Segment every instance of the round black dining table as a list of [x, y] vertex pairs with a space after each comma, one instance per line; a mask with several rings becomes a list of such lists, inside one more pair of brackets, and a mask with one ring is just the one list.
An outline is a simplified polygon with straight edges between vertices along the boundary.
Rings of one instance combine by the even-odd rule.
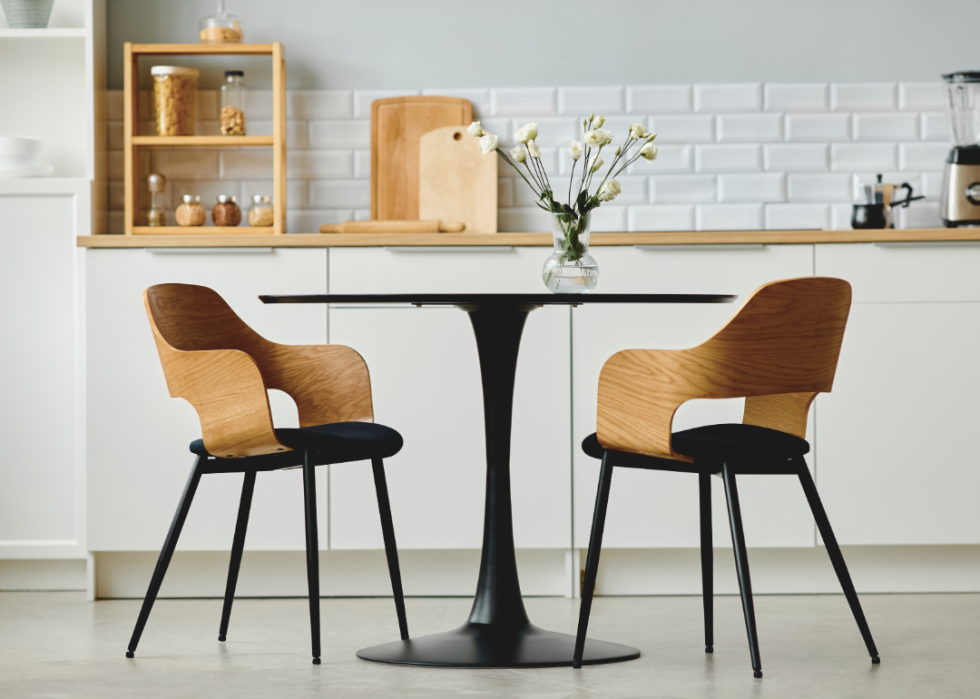
[[[511, 507], [510, 456], [514, 383], [522, 331], [529, 313], [541, 306], [599, 304], [731, 303], [736, 295], [698, 294], [501, 294], [364, 294], [260, 295], [262, 303], [367, 304], [430, 306], [453, 306], [468, 313], [477, 342], [483, 389], [487, 472], [482, 555], [475, 600], [468, 620], [455, 630], [369, 647], [357, 652], [359, 658], [385, 663], [427, 666], [483, 668], [514, 668], [572, 666], [575, 636], [544, 630], [532, 624], [524, 608], [516, 563]], [[640, 656], [638, 648], [588, 638], [585, 645], [583, 664], [596, 664], [630, 660]]]

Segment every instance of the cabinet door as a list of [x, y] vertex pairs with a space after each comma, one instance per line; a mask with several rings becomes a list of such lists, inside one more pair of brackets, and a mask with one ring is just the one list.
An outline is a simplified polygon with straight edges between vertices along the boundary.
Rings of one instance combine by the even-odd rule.
[[[364, 357], [370, 369], [376, 421], [399, 430], [406, 443], [401, 453], [385, 461], [398, 546], [409, 549], [473, 549], [481, 547], [486, 475], [484, 424], [479, 362], [471, 325], [465, 312], [450, 308], [332, 308], [330, 312], [330, 342], [352, 346]], [[516, 545], [521, 548], [562, 548], [570, 546], [571, 486], [570, 460], [569, 309], [545, 308], [531, 312], [525, 327], [516, 376], [511, 464], [513, 513]], [[337, 549], [381, 548], [382, 544], [372, 474], [353, 463], [330, 466], [330, 547]]]
[[[598, 376], [604, 362], [614, 353], [627, 348], [676, 349], [698, 345], [721, 327], [755, 288], [768, 281], [812, 275], [813, 261], [811, 244], [744, 248], [688, 250], [642, 250], [630, 248], [597, 248], [596, 254], [601, 270], [599, 286], [602, 292], [665, 293], [727, 293], [740, 295], [734, 304], [704, 305], [627, 305], [604, 307], [586, 305], [573, 309], [574, 503], [574, 539], [576, 547], [588, 546], [600, 462], [585, 455], [580, 449], [581, 440], [595, 431]], [[613, 481], [604, 544], [613, 547], [697, 547], [699, 543], [698, 483], [694, 475], [617, 468]], [[743, 476], [738, 481], [746, 537], [750, 546], [813, 546], [814, 526], [797, 479], [787, 476]], [[674, 419], [674, 430], [721, 422], [741, 422], [744, 400], [693, 401], [682, 407]], [[730, 542], [721, 480], [713, 480], [713, 524], [715, 544]], [[808, 438], [812, 445], [812, 419]], [[812, 453], [807, 462], [814, 468]]]
[[816, 481], [840, 544], [860, 545], [901, 544], [980, 544], [980, 511], [975, 498], [980, 489], [980, 464], [974, 439], [980, 419], [980, 411], [975, 396], [980, 383], [980, 365], [975, 358], [980, 341], [980, 303], [890, 303], [856, 304], [852, 307], [833, 392], [820, 397], [818, 443], [820, 463]]
[[[166, 282], [194, 283], [214, 288], [248, 324], [265, 337], [282, 343], [319, 344], [326, 342], [326, 308], [318, 305], [264, 305], [257, 299], [258, 294], [326, 292], [326, 251], [322, 249], [280, 249], [251, 252], [247, 249], [227, 250], [217, 254], [195, 253], [190, 248], [176, 254], [126, 249], [87, 250], [88, 464], [88, 533], [90, 550], [159, 550], [194, 459], [186, 445], [201, 434], [196, 413], [188, 403], [170, 398], [143, 306], [142, 291], [150, 285]], [[259, 550], [305, 549], [301, 470], [258, 474], [246, 547]], [[204, 475], [179, 542], [182, 550], [226, 550], [231, 546], [242, 480], [240, 475]], [[279, 392], [273, 392], [277, 426], [296, 424], [295, 406]], [[325, 493], [326, 470], [320, 469], [318, 486]], [[321, 518], [322, 542], [326, 542], [325, 516]]]

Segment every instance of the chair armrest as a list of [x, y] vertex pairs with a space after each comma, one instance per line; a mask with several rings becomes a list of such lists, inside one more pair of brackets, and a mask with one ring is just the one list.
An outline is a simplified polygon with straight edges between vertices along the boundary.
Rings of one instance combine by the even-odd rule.
[[274, 431], [265, 383], [257, 365], [247, 353], [235, 350], [180, 351], [158, 342], [171, 396], [186, 399], [197, 411], [201, 424], [203, 441], [209, 453], [221, 458], [252, 456], [290, 450], [278, 441]]

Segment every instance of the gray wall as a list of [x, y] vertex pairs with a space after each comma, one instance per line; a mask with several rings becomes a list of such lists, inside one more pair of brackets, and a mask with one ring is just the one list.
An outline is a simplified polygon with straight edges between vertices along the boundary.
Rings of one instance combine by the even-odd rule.
[[[977, 35], [979, 0], [690, 0], [686, 2], [636, 0], [357, 0], [228, 0], [229, 10], [243, 19], [248, 42], [282, 41], [286, 47], [288, 86], [293, 89], [362, 89], [430, 87], [447, 88], [552, 85], [596, 85], [781, 81], [794, 82], [932, 80], [942, 72], [980, 68]], [[214, 13], [214, 0], [108, 0], [109, 87], [122, 88], [122, 42], [196, 42], [198, 18]], [[249, 81], [250, 86], [264, 86], [257, 73]]]

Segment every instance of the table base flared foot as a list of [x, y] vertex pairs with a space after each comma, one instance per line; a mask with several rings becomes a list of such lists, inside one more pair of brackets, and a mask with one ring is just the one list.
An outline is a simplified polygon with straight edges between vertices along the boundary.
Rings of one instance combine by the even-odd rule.
[[[575, 636], [548, 631], [529, 624], [515, 628], [501, 628], [495, 625], [467, 623], [455, 630], [366, 648], [357, 652], [358, 657], [365, 660], [394, 664], [439, 667], [474, 668], [532, 668], [572, 666]], [[625, 661], [639, 658], [639, 649], [624, 645], [587, 639], [582, 664], [599, 664]]]

